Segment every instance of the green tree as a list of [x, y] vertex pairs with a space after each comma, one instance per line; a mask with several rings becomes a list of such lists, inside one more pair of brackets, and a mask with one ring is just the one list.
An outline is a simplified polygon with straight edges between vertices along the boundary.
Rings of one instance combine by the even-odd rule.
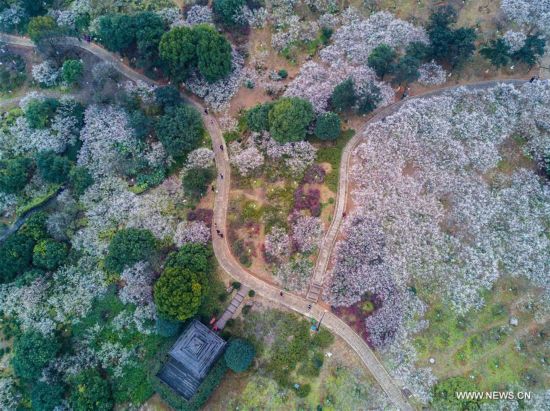
[[434, 409], [443, 410], [478, 410], [480, 405], [480, 400], [462, 399], [458, 399], [456, 393], [459, 392], [474, 392], [480, 390], [472, 380], [462, 377], [452, 377], [438, 382], [433, 388], [433, 398], [431, 403]]
[[122, 52], [128, 50], [132, 45], [135, 40], [135, 28], [131, 16], [123, 14], [112, 14], [99, 17], [96, 34], [99, 40], [108, 50], [116, 52]]
[[93, 369], [86, 369], [70, 379], [70, 385], [69, 404], [74, 411], [111, 411], [113, 407], [113, 403], [111, 389], [109, 383], [103, 379], [97, 370]]
[[38, 381], [32, 385], [31, 395], [32, 409], [39, 411], [53, 411], [54, 409], [62, 404], [64, 395], [64, 387], [59, 383], [49, 381], [47, 382]]
[[238, 373], [246, 371], [249, 368], [253, 361], [255, 356], [255, 348], [247, 341], [243, 339], [235, 339], [230, 341], [228, 346], [224, 354], [224, 358], [228, 367], [233, 371]]
[[312, 104], [307, 101], [299, 98], [290, 97], [278, 100], [270, 111], [268, 117], [269, 117], [270, 131], [274, 139], [281, 143], [304, 140], [306, 134], [307, 128], [314, 116]]
[[197, 63], [200, 74], [209, 82], [214, 82], [223, 78], [230, 74], [232, 70], [231, 46], [225, 37], [218, 33], [215, 29], [208, 25], [199, 25], [194, 28], [197, 36]]
[[82, 60], [68, 59], [63, 63], [62, 70], [62, 74], [61, 74], [63, 81], [69, 84], [77, 84], [81, 80], [83, 73], [83, 68], [84, 68]]
[[163, 35], [160, 42], [159, 48], [160, 52], [160, 56], [166, 64], [170, 75], [175, 81], [184, 81], [196, 66], [197, 62], [197, 47], [196, 49], [197, 37], [195, 31], [187, 27], [176, 27]]
[[25, 116], [30, 127], [36, 129], [43, 129], [49, 127], [52, 120], [59, 106], [59, 101], [53, 98], [47, 98], [45, 99], [33, 99], [27, 106], [25, 112]]
[[174, 107], [180, 105], [182, 101], [180, 94], [177, 88], [173, 86], [164, 86], [162, 87], [157, 87], [155, 90], [155, 98], [157, 103], [161, 106], [163, 110], [165, 110], [170, 107]]
[[41, 177], [47, 182], [57, 184], [63, 183], [68, 179], [71, 168], [71, 163], [66, 157], [60, 156], [51, 151], [38, 152], [36, 159], [37, 169]]
[[348, 78], [348, 79], [337, 85], [334, 89], [331, 96], [330, 101], [330, 105], [333, 110], [337, 112], [346, 112], [352, 109], [356, 102], [357, 98], [354, 86], [354, 82], [352, 78]]
[[56, 22], [52, 17], [48, 16], [38, 16], [31, 19], [28, 25], [27, 33], [33, 42], [36, 43], [40, 41], [43, 37], [53, 32], [58, 28]]
[[419, 69], [421, 62], [415, 58], [409, 55], [405, 55], [400, 58], [398, 62], [394, 65], [393, 74], [394, 75], [393, 82], [397, 84], [411, 83], [418, 79], [419, 75]]
[[373, 68], [377, 75], [382, 78], [387, 74], [391, 73], [393, 69], [394, 62], [397, 56], [396, 51], [386, 44], [381, 44], [374, 49], [373, 49], [368, 58], [368, 65]]
[[46, 223], [48, 219], [48, 215], [45, 211], [40, 211], [36, 212], [30, 216], [19, 230], [18, 234], [24, 235], [30, 238], [36, 242], [49, 237], [46, 226]]
[[21, 191], [26, 185], [32, 175], [32, 159], [21, 157], [17, 157], [17, 158], [5, 160], [0, 160], [0, 191], [10, 194], [15, 194]]
[[41, 377], [43, 368], [52, 360], [56, 357], [56, 355], [61, 348], [60, 344], [55, 336], [46, 336], [37, 331], [27, 331], [17, 338], [14, 345], [14, 355], [12, 360], [13, 370], [18, 377], [29, 381], [35, 381]]
[[475, 50], [475, 46], [476, 34], [474, 28], [464, 28], [452, 29], [451, 26], [455, 24], [457, 20], [457, 12], [450, 6], [443, 6], [435, 10], [430, 17], [427, 29], [428, 35], [430, 39], [430, 57], [439, 61], [448, 62], [453, 67], [457, 67], [464, 63], [472, 55]]
[[190, 194], [193, 198], [199, 198], [203, 196], [206, 192], [208, 188], [208, 184], [214, 179], [215, 175], [213, 168], [194, 168], [187, 171], [183, 178], [183, 187], [185, 192]]
[[32, 17], [41, 15], [46, 13], [48, 8], [53, 2], [53, 0], [45, 0], [41, 1], [31, 0], [22, 0], [21, 5], [28, 15]]
[[93, 184], [93, 178], [89, 172], [85, 167], [76, 166], [71, 169], [69, 176], [69, 181], [72, 189], [74, 193], [78, 196], [82, 195], [88, 187]]
[[339, 116], [336, 114], [331, 112], [327, 112], [320, 115], [317, 119], [315, 129], [315, 135], [322, 140], [333, 140], [337, 139], [340, 135], [341, 131], [341, 124]]
[[193, 316], [198, 312], [204, 292], [204, 288], [198, 274], [194, 273], [187, 269], [177, 268], [166, 268], [154, 286], [154, 300], [158, 310], [161, 315], [173, 320], [184, 321]]
[[414, 58], [419, 61], [425, 61], [429, 59], [430, 53], [430, 49], [428, 45], [422, 42], [415, 41], [408, 44], [406, 48], [406, 55]]
[[117, 232], [112, 239], [109, 245], [108, 254], [105, 260], [105, 267], [110, 271], [120, 273], [127, 267], [129, 267], [140, 261], [147, 261], [155, 254], [156, 248], [156, 240], [149, 230], [132, 228], [127, 228]]
[[248, 128], [252, 131], [259, 132], [264, 131], [269, 129], [269, 112], [274, 105], [271, 103], [262, 103], [264, 104], [259, 104], [250, 109], [246, 113], [246, 121]]
[[66, 261], [68, 254], [68, 249], [66, 244], [50, 239], [46, 239], [39, 242], [34, 246], [33, 255], [33, 265], [51, 271], [57, 268]]
[[510, 47], [506, 43], [503, 38], [499, 38], [491, 41], [480, 50], [480, 54], [486, 58], [491, 61], [492, 64], [498, 68], [509, 64], [510, 60]]
[[186, 243], [176, 252], [170, 254], [165, 263], [165, 267], [170, 268], [181, 268], [188, 269], [193, 272], [197, 273], [206, 278], [213, 272], [213, 263], [212, 259], [213, 255], [211, 248], [198, 243]]
[[4, 283], [12, 281], [17, 275], [21, 274], [30, 268], [34, 243], [31, 237], [17, 233], [13, 233], [4, 242], [0, 244], [0, 283]]
[[176, 158], [183, 158], [190, 152], [198, 147], [202, 138], [204, 131], [201, 115], [194, 107], [187, 105], [181, 105], [177, 107], [169, 110], [158, 120], [155, 129], [157, 136], [168, 153]]
[[357, 108], [357, 114], [367, 114], [375, 110], [378, 104], [381, 100], [380, 90], [379, 87], [372, 83], [371, 83], [367, 91], [358, 99]]
[[162, 37], [165, 31], [164, 22], [160, 16], [152, 12], [141, 12], [133, 15], [133, 24], [135, 28], [135, 40], [138, 56], [137, 66], [147, 69], [155, 66], [159, 58], [159, 45]]
[[540, 56], [544, 54], [546, 44], [544, 38], [540, 37], [537, 35], [529, 35], [526, 39], [525, 43], [519, 50], [512, 54], [512, 58], [516, 61], [523, 63], [530, 67], [534, 66], [537, 62]]
[[212, 5], [213, 7], [213, 11], [217, 19], [222, 22], [225, 26], [229, 27], [233, 27], [242, 26], [247, 24], [246, 19], [243, 18], [242, 13], [242, 9], [246, 4], [246, 0], [214, 0]]

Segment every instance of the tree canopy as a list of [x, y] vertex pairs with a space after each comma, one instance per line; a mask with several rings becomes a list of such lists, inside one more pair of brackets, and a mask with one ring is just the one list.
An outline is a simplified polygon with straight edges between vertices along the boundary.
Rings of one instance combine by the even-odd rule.
[[242, 18], [242, 9], [246, 4], [246, 0], [213, 0], [212, 6], [214, 14], [219, 21], [224, 25], [228, 27], [233, 27], [246, 25], [247, 23], [246, 19]]
[[355, 93], [353, 78], [349, 78], [342, 82], [335, 87], [332, 93], [330, 100], [330, 105], [333, 110], [337, 112], [344, 112], [349, 111], [353, 107], [356, 102], [357, 97]]
[[396, 51], [386, 44], [381, 44], [373, 49], [371, 53], [368, 58], [368, 65], [373, 68], [377, 75], [382, 78], [383, 76], [392, 72], [395, 59], [398, 57]]
[[18, 233], [14, 233], [7, 238], [0, 246], [0, 261], [2, 262], [0, 265], [0, 283], [4, 283], [12, 281], [16, 276], [23, 273], [30, 267], [32, 259], [34, 243], [33, 239], [28, 236]]
[[64, 395], [64, 387], [59, 383], [49, 381], [47, 382], [39, 381], [35, 383], [34, 382], [31, 393], [31, 397], [32, 409], [42, 411], [53, 411], [54, 409], [62, 404]]
[[336, 114], [331, 112], [327, 112], [320, 115], [317, 119], [315, 129], [315, 135], [322, 140], [333, 140], [337, 139], [340, 135], [341, 131], [341, 124], [339, 116]]
[[268, 115], [271, 135], [277, 141], [281, 143], [300, 141], [304, 139], [306, 135], [308, 125], [312, 122], [314, 115], [311, 103], [303, 99], [292, 97], [279, 99], [273, 106]]
[[33, 253], [33, 265], [40, 268], [51, 271], [62, 265], [67, 258], [68, 254], [68, 248], [66, 244], [50, 239], [46, 239], [39, 242], [34, 246]]
[[183, 187], [185, 192], [189, 194], [193, 197], [197, 199], [201, 197], [206, 193], [208, 188], [208, 184], [213, 180], [215, 176], [215, 171], [211, 168], [190, 168], [186, 173], [183, 178]]
[[59, 101], [53, 98], [46, 98], [44, 99], [33, 99], [27, 106], [25, 112], [25, 116], [31, 128], [41, 129], [49, 127], [59, 105]]
[[0, 160], [0, 192], [11, 194], [15, 194], [23, 189], [31, 177], [32, 173], [32, 160], [24, 157], [18, 157], [12, 159], [4, 160]]
[[176, 252], [169, 255], [165, 263], [165, 267], [170, 268], [184, 268], [196, 273], [200, 273], [206, 277], [213, 271], [213, 265], [212, 258], [213, 254], [211, 249], [204, 245], [196, 243], [186, 243]]
[[157, 122], [155, 128], [157, 136], [168, 153], [176, 158], [183, 158], [190, 152], [199, 146], [204, 132], [203, 122], [200, 114], [194, 107], [187, 105], [182, 105], [169, 109]]
[[28, 25], [27, 32], [32, 41], [36, 43], [42, 39], [46, 35], [52, 32], [57, 28], [57, 24], [54, 19], [50, 16], [38, 16], [31, 19]]
[[71, 168], [71, 163], [66, 157], [60, 156], [51, 151], [37, 153], [36, 162], [39, 174], [46, 182], [58, 184], [65, 182], [68, 179]]
[[205, 290], [198, 274], [194, 273], [188, 269], [171, 267], [165, 269], [160, 277], [154, 285], [154, 300], [160, 314], [170, 319], [184, 321], [197, 313]]
[[111, 389], [108, 382], [102, 378], [98, 371], [90, 368], [83, 371], [71, 378], [70, 383], [69, 405], [76, 411], [87, 411], [91, 410], [102, 411], [111, 411], [113, 407], [113, 403]]
[[63, 63], [62, 70], [62, 74], [61, 74], [63, 81], [69, 84], [77, 84], [80, 80], [83, 74], [83, 70], [84, 66], [81, 60], [69, 59]]
[[479, 401], [470, 399], [459, 399], [456, 395], [457, 392], [474, 392], [479, 390], [475, 383], [475, 382], [463, 377], [454, 377], [438, 382], [433, 388], [433, 393], [432, 406], [436, 409], [479, 410]]
[[227, 366], [233, 371], [238, 373], [246, 371], [250, 366], [255, 356], [255, 349], [249, 342], [243, 339], [235, 339], [230, 341], [228, 346], [224, 354], [224, 356]]
[[246, 113], [246, 119], [247, 125], [250, 130], [255, 132], [259, 132], [264, 131], [269, 129], [269, 112], [273, 106], [273, 103], [265, 103], [261, 104], [258, 104], [250, 109]]
[[111, 272], [121, 273], [125, 267], [129, 267], [140, 261], [148, 261], [154, 254], [156, 250], [156, 240], [149, 230], [132, 228], [127, 228], [117, 232], [112, 239], [109, 245], [108, 254], [105, 260], [105, 267]]
[[17, 338], [14, 345], [14, 354], [12, 363], [15, 374], [20, 378], [25, 380], [34, 381], [41, 377], [43, 368], [55, 357], [60, 348], [60, 344], [55, 336], [46, 336], [37, 331], [27, 331]]

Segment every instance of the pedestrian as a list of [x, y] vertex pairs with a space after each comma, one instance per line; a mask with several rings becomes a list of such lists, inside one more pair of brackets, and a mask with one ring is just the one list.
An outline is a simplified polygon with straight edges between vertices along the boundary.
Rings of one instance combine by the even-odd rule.
[[223, 179], [223, 174], [220, 173], [220, 178]]
[[280, 291], [280, 296], [283, 297], [283, 291]]
[[208, 109], [206, 108], [205, 107], [204, 112], [207, 116], [208, 114]]
[[223, 152], [224, 151], [223, 146], [223, 144], [219, 144], [221, 145], [219, 146], [221, 151]]
[[312, 306], [311, 304], [308, 304], [308, 308], [307, 306], [308, 311], [311, 310]]
[[215, 190], [215, 188], [213, 184], [211, 187], [211, 191], [214, 192]]
[[220, 233], [220, 236], [223, 240], [224, 236], [223, 233]]

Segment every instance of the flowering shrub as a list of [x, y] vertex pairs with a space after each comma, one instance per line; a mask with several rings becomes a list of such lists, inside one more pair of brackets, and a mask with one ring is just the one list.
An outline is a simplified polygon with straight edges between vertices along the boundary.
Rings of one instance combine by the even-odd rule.
[[151, 304], [153, 300], [152, 289], [152, 283], [154, 278], [154, 274], [147, 262], [139, 262], [131, 267], [125, 269], [122, 273], [120, 278], [124, 284], [123, 288], [119, 292], [119, 299], [125, 304], [146, 305]]
[[0, 380], [0, 408], [8, 410], [16, 409], [19, 403], [19, 396], [16, 390], [15, 380], [10, 377], [2, 377]]
[[279, 278], [284, 288], [291, 290], [304, 291], [307, 287], [308, 283], [313, 271], [313, 264], [307, 259], [298, 257], [277, 266], [274, 271], [274, 275]]
[[316, 250], [320, 242], [322, 231], [320, 218], [316, 217], [300, 216], [295, 219], [292, 225], [292, 241], [296, 250], [302, 253], [310, 253]]
[[212, 10], [208, 6], [194, 5], [188, 9], [186, 18], [185, 23], [190, 26], [199, 24], [208, 23], [213, 23]]
[[547, 35], [549, 34], [550, 8], [550, 2], [547, 0], [501, 0], [501, 8], [505, 15], [510, 19], [521, 25], [529, 27], [535, 27], [539, 30]]
[[513, 53], [521, 49], [524, 45], [527, 38], [526, 34], [519, 32], [508, 30], [503, 37], [505, 43], [509, 48], [510, 53]]
[[187, 169], [200, 168], [208, 168], [212, 167], [214, 158], [214, 152], [208, 148], [203, 147], [196, 149], [189, 153], [187, 157], [186, 167]]
[[432, 61], [432, 62], [424, 64], [419, 67], [419, 77], [418, 81], [419, 83], [427, 86], [432, 85], [440, 85], [446, 82], [447, 76], [447, 72], [438, 64]]
[[307, 170], [302, 181], [306, 184], [311, 184], [315, 183], [319, 184], [323, 183], [325, 178], [326, 172], [322, 166], [317, 164], [315, 164], [310, 167]]
[[51, 61], [47, 60], [43, 62], [32, 67], [32, 75], [34, 80], [38, 82], [42, 86], [47, 87], [51, 87], [57, 84], [60, 77], [60, 71]]
[[211, 235], [210, 230], [206, 224], [202, 221], [198, 221], [183, 222], [178, 224], [174, 237], [174, 241], [177, 246], [180, 247], [187, 243], [193, 243], [206, 244], [210, 241]]
[[304, 190], [303, 186], [299, 186], [296, 190], [294, 194], [294, 209], [299, 211], [300, 210], [309, 210], [312, 216], [318, 217], [321, 212], [320, 195], [320, 191], [317, 189], [308, 189], [307, 194]]
[[276, 226], [271, 229], [271, 231], [266, 236], [264, 245], [266, 261], [271, 262], [276, 262], [285, 260], [290, 255], [291, 247], [290, 240], [288, 235], [284, 228]]
[[229, 146], [231, 164], [236, 167], [239, 173], [244, 176], [248, 176], [250, 175], [264, 164], [264, 157], [255, 145], [251, 145], [247, 148], [243, 148], [242, 144], [234, 140]]

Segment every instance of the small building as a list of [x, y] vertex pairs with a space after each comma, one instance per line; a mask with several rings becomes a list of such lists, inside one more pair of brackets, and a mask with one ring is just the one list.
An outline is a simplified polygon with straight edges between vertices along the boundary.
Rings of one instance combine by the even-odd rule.
[[219, 336], [197, 320], [193, 320], [178, 339], [168, 353], [169, 359], [157, 375], [162, 381], [187, 400], [191, 399], [210, 370], [216, 361], [225, 350], [226, 342]]

